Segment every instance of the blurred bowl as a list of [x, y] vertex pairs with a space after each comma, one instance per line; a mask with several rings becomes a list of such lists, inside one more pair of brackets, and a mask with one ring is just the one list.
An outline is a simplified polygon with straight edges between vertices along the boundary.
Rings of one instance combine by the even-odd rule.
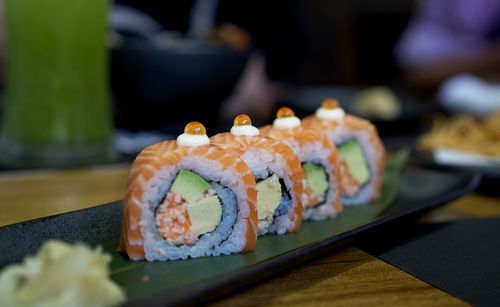
[[225, 97], [230, 94], [241, 74], [249, 56], [248, 52], [236, 51], [224, 46], [202, 41], [182, 39], [168, 40], [168, 46], [157, 46], [150, 44], [124, 44], [111, 50], [111, 79], [117, 116], [117, 127], [134, 130], [151, 129], [156, 129], [170, 123], [195, 119], [205, 121], [207, 125], [211, 125], [215, 120], [218, 108]]

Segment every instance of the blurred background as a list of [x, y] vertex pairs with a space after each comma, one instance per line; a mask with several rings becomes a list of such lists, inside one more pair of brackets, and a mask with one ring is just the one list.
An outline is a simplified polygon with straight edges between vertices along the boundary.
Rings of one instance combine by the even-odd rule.
[[[284, 1], [170, 0], [116, 0], [105, 9], [104, 34], [102, 47], [105, 78], [102, 82], [107, 90], [106, 101], [111, 111], [102, 116], [109, 119], [111, 134], [102, 138], [111, 145], [113, 152], [94, 150], [108, 161], [116, 160], [120, 154], [135, 154], [145, 145], [179, 135], [187, 121], [196, 120], [205, 123], [209, 135], [228, 130], [235, 115], [244, 112], [249, 114], [257, 125], [270, 123], [278, 106], [291, 106], [300, 117], [310, 114], [328, 97], [337, 97], [347, 111], [374, 121], [383, 137], [392, 137], [398, 148], [398, 135], [418, 136], [431, 128], [431, 122], [441, 127], [448, 117], [436, 124], [434, 114], [465, 114], [467, 119], [458, 123], [462, 130], [481, 130], [482, 141], [498, 144], [498, 116], [488, 121], [489, 116], [500, 109], [500, 64], [500, 2], [493, 0], [466, 1], [462, 0], [433, 1], [399, 0], [341, 0], [329, 1], [307, 0]], [[21, 32], [44, 38], [44, 33], [30, 28], [37, 25], [26, 22], [22, 27], [15, 23], [22, 9], [11, 1], [2, 0], [1, 4], [0, 59], [0, 84], [3, 151], [12, 148], [12, 133], [22, 128], [11, 123], [23, 123], [23, 116], [8, 120], [19, 98], [10, 90], [31, 74], [30, 67], [18, 67], [26, 58], [9, 61], [33, 46], [20, 44], [16, 38]], [[55, 24], [46, 37], [78, 36], [101, 17], [97, 14], [73, 20], [84, 24], [71, 30], [62, 7], [60, 13], [39, 22]], [[96, 64], [85, 56], [87, 45], [77, 46], [73, 49], [83, 50], [79, 56], [61, 64], [62, 70], [78, 73], [78, 58], [88, 67]], [[73, 112], [84, 124], [87, 113], [96, 113], [94, 108], [86, 113], [80, 106], [57, 114], [45, 126]], [[41, 82], [39, 87], [49, 92], [51, 87], [46, 79], [32, 75], [33, 81], [17, 91], [30, 92], [29, 86]], [[69, 49], [54, 50], [55, 46], [46, 45], [45, 62], [57, 59]], [[30, 100], [37, 110], [37, 118], [53, 111], [53, 107], [46, 108], [34, 95]], [[22, 145], [16, 143], [9, 156], [23, 155]], [[65, 123], [49, 129], [54, 136], [65, 129]], [[53, 142], [80, 142], [73, 139], [55, 138]], [[438, 146], [432, 142], [420, 146], [428, 150]], [[81, 161], [93, 163], [100, 159], [82, 157]], [[96, 87], [86, 86], [84, 93], [96, 92]], [[45, 5], [61, 5], [61, 1], [49, 0]], [[500, 154], [495, 146], [490, 156], [496, 157]], [[52, 66], [48, 65], [45, 69], [50, 77]], [[85, 147], [79, 147], [78, 152], [86, 151]], [[94, 122], [94, 118], [88, 117], [87, 122]], [[12, 163], [12, 168], [23, 164]], [[90, 13], [93, 4], [87, 4]], [[29, 57], [38, 57], [34, 51]], [[72, 104], [67, 98], [66, 107]]]
[[[102, 204], [124, 198], [131, 162], [145, 146], [177, 137], [189, 121], [202, 121], [209, 136], [231, 129], [233, 117], [243, 112], [250, 115], [255, 126], [270, 124], [280, 106], [290, 106], [299, 118], [314, 113], [326, 98], [337, 98], [348, 113], [368, 119], [375, 124], [387, 150], [388, 157], [402, 148], [410, 148], [411, 154], [407, 168], [429, 167], [464, 172], [482, 175], [479, 191], [496, 197], [473, 194], [462, 198], [435, 215], [428, 215], [427, 222], [499, 216], [500, 174], [500, 0], [148, 0], [0, 0], [0, 205], [0, 226]], [[443, 253], [446, 264], [462, 255], [469, 268], [482, 259], [474, 254], [487, 249], [488, 265], [494, 264], [491, 248], [496, 242], [489, 228], [477, 232], [464, 223], [468, 235], [480, 234], [484, 249], [459, 236], [438, 240], [467, 243], [467, 250], [458, 245]], [[425, 194], [419, 181], [405, 178], [412, 195]], [[414, 287], [404, 288], [416, 299], [435, 298], [419, 284], [423, 296], [415, 296]], [[361, 271], [371, 272], [367, 259], [356, 254], [353, 258], [362, 259]], [[434, 260], [427, 254], [419, 258], [427, 269]], [[380, 290], [365, 292], [377, 296], [376, 302], [380, 302]], [[386, 294], [392, 299], [397, 298], [391, 286]], [[331, 265], [346, 263], [352, 269], [348, 257]], [[449, 196], [428, 200], [434, 204]], [[342, 284], [344, 288], [345, 275], [340, 275]], [[368, 240], [377, 245], [381, 240]], [[480, 221], [478, 225], [494, 225]], [[464, 272], [459, 265], [455, 272]]]
[[[171, 1], [167, 4], [153, 1], [118, 1], [119, 9], [137, 9], [155, 18], [157, 33], [151, 35], [156, 43], [147, 43], [119, 26], [119, 19], [126, 19], [125, 12], [114, 10], [112, 17], [112, 26], [124, 39], [112, 50], [112, 83], [117, 105], [123, 113], [118, 112], [117, 125], [134, 129], [140, 127], [159, 128], [162, 120], [171, 115], [168, 127], [173, 127], [175, 120], [179, 120], [181, 128], [187, 119], [200, 118], [212, 131], [227, 130], [233, 117], [241, 112], [248, 112], [256, 122], [265, 123], [272, 119], [277, 105], [295, 103], [298, 96], [305, 90], [335, 87], [363, 87], [369, 85], [401, 86], [401, 72], [396, 62], [395, 47], [402, 33], [408, 24], [416, 5], [414, 1], [335, 1], [275, 1], [271, 4], [266, 1], [207, 1]], [[130, 119], [128, 108], [134, 109], [139, 100], [145, 105], [166, 108], [155, 114], [162, 119], [153, 120], [150, 114], [141, 118]], [[321, 101], [319, 97], [311, 97], [306, 103], [314, 110]]]

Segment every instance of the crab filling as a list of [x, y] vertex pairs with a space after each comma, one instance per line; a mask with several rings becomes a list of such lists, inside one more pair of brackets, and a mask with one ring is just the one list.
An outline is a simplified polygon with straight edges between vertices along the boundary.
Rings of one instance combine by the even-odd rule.
[[156, 223], [160, 236], [171, 244], [180, 245], [185, 245], [194, 244], [202, 235], [214, 231], [221, 222], [222, 218], [222, 207], [221, 202], [215, 190], [211, 189], [209, 183], [193, 172], [185, 170], [181, 170], [175, 179], [169, 191], [156, 210]]

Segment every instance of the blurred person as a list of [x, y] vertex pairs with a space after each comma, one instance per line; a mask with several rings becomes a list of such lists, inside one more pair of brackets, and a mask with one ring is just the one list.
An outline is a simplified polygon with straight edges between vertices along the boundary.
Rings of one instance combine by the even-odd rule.
[[403, 79], [406, 84], [415, 89], [422, 91], [435, 91], [443, 81], [454, 75], [462, 73], [472, 73], [488, 80], [500, 80], [500, 0], [443, 0], [439, 1], [424, 0], [419, 2], [419, 6], [415, 15], [396, 46], [396, 58], [403, 71]]
[[224, 103], [222, 107], [222, 116], [233, 118], [237, 113], [247, 112], [251, 114], [257, 119], [267, 119], [275, 107], [274, 103], [282, 97], [296, 82], [299, 63], [303, 52], [304, 34], [304, 26], [303, 8], [300, 1], [281, 0], [277, 1], [221, 1], [220, 17], [242, 27], [250, 33], [255, 48], [243, 73], [233, 93]]

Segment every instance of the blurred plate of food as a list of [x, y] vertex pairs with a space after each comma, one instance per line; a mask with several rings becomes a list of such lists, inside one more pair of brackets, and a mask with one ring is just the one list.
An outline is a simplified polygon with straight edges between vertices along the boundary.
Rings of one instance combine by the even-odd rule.
[[476, 118], [471, 115], [465, 114], [458, 114], [448, 117], [441, 115], [435, 116], [433, 120], [432, 128], [417, 140], [414, 156], [418, 163], [429, 167], [440, 168], [451, 168], [460, 170], [466, 172], [482, 173], [483, 179], [481, 186], [485, 192], [495, 192], [500, 181], [500, 112], [493, 112], [483, 118]]
[[432, 128], [418, 139], [417, 146], [418, 149], [432, 154], [433, 159], [436, 163], [446, 165], [452, 165], [460, 167], [483, 167], [491, 170], [498, 168], [500, 173], [500, 112], [493, 112], [484, 118], [479, 119], [467, 114], [459, 114], [448, 117], [441, 115], [434, 117], [433, 121]]
[[309, 114], [315, 111], [321, 104], [325, 98], [336, 98], [344, 109], [349, 113], [366, 118], [373, 122], [377, 127], [380, 133], [384, 135], [407, 132], [412, 132], [421, 126], [421, 121], [427, 110], [426, 106], [419, 103], [416, 99], [397, 90], [382, 86], [375, 86], [366, 88], [354, 87], [316, 86], [300, 88], [287, 99], [289, 103], [299, 115]]
[[481, 154], [464, 151], [450, 148], [446, 147], [436, 147], [432, 152], [433, 158], [436, 163], [445, 165], [458, 166], [485, 167], [500, 167], [500, 156], [498, 155], [490, 157]]

